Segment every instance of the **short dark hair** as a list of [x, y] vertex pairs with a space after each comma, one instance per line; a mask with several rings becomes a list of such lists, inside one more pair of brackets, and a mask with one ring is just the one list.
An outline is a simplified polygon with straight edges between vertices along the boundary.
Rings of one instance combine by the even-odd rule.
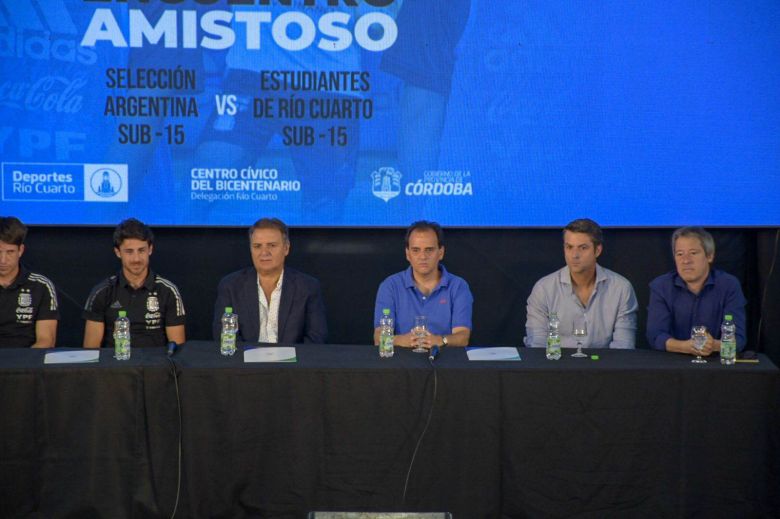
[[150, 246], [153, 245], [154, 237], [150, 228], [142, 222], [134, 218], [128, 218], [120, 223], [115, 229], [113, 235], [113, 243], [115, 248], [119, 248], [124, 240], [129, 239], [135, 239], [147, 242]]
[[688, 226], [675, 230], [672, 236], [672, 252], [674, 256], [675, 245], [678, 238], [683, 237], [696, 237], [700, 242], [707, 258], [715, 255], [715, 243], [711, 234], [701, 227]]
[[603, 245], [603, 236], [601, 226], [593, 220], [586, 218], [579, 219], [576, 219], [568, 223], [563, 230], [563, 235], [565, 236], [566, 231], [577, 233], [583, 233], [589, 235], [595, 247]]
[[250, 240], [254, 231], [260, 229], [277, 229], [282, 235], [284, 242], [289, 242], [289, 232], [288, 227], [284, 222], [277, 218], [266, 217], [259, 219], [248, 229], [248, 233]]
[[415, 231], [423, 231], [428, 230], [433, 231], [436, 235], [439, 249], [444, 245], [444, 240], [442, 227], [437, 222], [422, 220], [412, 223], [407, 229], [405, 237], [405, 247], [409, 248], [409, 241], [411, 234]]
[[17, 218], [13, 216], [9, 216], [5, 217], [0, 217], [0, 241], [8, 244], [20, 246], [23, 245], [27, 232], [27, 227]]

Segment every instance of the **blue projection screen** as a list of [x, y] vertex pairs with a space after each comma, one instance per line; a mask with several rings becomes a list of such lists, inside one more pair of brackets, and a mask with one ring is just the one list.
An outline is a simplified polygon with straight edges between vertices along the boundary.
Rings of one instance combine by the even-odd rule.
[[461, 226], [557, 226], [576, 216], [589, 216], [608, 226], [661, 226], [687, 224], [718, 226], [780, 226], [780, 1], [643, 1], [333, 0], [0, 0], [0, 152], [2, 191], [0, 214], [13, 214], [30, 224], [112, 224], [130, 215], [156, 225], [246, 225], [260, 216], [275, 215], [296, 226], [402, 226], [422, 217]]

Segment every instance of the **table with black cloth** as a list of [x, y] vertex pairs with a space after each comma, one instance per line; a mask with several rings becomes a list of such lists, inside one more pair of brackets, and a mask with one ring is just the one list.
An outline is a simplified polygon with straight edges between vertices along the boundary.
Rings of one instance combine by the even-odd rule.
[[[233, 357], [221, 357], [215, 343], [192, 341], [174, 355], [182, 414], [181, 490], [176, 517], [304, 517], [309, 510], [450, 511], [458, 518], [521, 517], [772, 517], [780, 513], [780, 371], [762, 354], [759, 363], [721, 366], [715, 357], [705, 365], [692, 365], [689, 356], [646, 350], [591, 350], [600, 360], [564, 358], [547, 362], [543, 350], [519, 349], [523, 361], [469, 362], [464, 349], [448, 348], [436, 361], [436, 378], [426, 356], [397, 348], [393, 359], [379, 359], [375, 346], [297, 345], [297, 362], [244, 364], [241, 350]], [[3, 422], [0, 428], [0, 517], [169, 517], [176, 501], [179, 428], [176, 383], [163, 350], [135, 349], [129, 361], [116, 361], [103, 349], [99, 364], [43, 365], [44, 350], [0, 349], [0, 388]], [[401, 502], [408, 468], [436, 389], [433, 413], [410, 475], [405, 503]]]

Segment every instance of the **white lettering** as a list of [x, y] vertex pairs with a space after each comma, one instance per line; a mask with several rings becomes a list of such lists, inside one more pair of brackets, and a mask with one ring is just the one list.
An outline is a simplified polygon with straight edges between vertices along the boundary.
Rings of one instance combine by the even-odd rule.
[[[155, 23], [151, 23], [142, 9], [129, 9], [127, 39], [111, 10], [106, 8], [95, 9], [80, 46], [93, 47], [100, 41], [105, 41], [116, 47], [124, 48], [129, 46], [134, 48], [161, 44], [166, 48], [179, 48], [192, 49], [200, 47], [213, 50], [226, 50], [236, 43], [235, 25], [242, 24], [245, 28], [245, 41], [241, 42], [248, 50], [259, 50], [261, 46], [261, 37], [264, 24], [271, 24], [271, 34], [276, 45], [285, 50], [296, 51], [307, 49], [317, 40], [317, 47], [327, 52], [339, 52], [348, 48], [355, 42], [365, 50], [376, 52], [387, 50], [397, 41], [398, 29], [393, 17], [377, 11], [366, 13], [355, 20], [353, 32], [349, 29], [352, 19], [352, 14], [341, 12], [324, 13], [316, 21], [306, 13], [298, 11], [285, 12], [274, 19], [271, 12], [214, 10], [203, 13], [198, 19], [198, 12], [191, 10], [164, 10]], [[375, 25], [381, 26], [381, 31], [373, 30]], [[199, 28], [202, 35], [198, 41]]]
[[405, 194], [411, 196], [464, 196], [473, 194], [473, 188], [471, 183], [449, 182], [424, 182], [420, 179], [415, 182], [411, 182], [407, 183], [404, 189]]
[[130, 43], [130, 47], [143, 47], [145, 40], [152, 44], [157, 44], [164, 36], [164, 48], [177, 48], [177, 27], [176, 12], [167, 10], [159, 17], [156, 27], [151, 25], [142, 11], [137, 9], [131, 9], [129, 13]]
[[104, 8], [98, 8], [94, 12], [87, 29], [81, 42], [81, 46], [94, 47], [97, 41], [109, 41], [115, 47], [127, 48], [127, 43], [111, 10]]

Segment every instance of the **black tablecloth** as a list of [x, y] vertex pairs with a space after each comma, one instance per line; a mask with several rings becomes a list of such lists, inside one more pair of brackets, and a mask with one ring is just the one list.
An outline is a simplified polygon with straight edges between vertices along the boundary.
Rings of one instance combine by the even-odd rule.
[[[463, 349], [449, 348], [436, 361], [436, 377], [425, 355], [397, 349], [393, 359], [380, 359], [374, 346], [298, 345], [296, 363], [244, 364], [241, 351], [231, 358], [221, 357], [215, 343], [189, 342], [174, 356], [182, 411], [182, 482], [177, 517], [303, 517], [308, 510], [441, 510], [466, 518], [565, 516], [569, 517], [766, 516], [780, 515], [780, 371], [763, 355], [759, 364], [721, 366], [715, 357], [706, 365], [692, 365], [688, 356], [651, 351], [597, 351], [599, 360], [565, 358], [547, 362], [543, 350], [520, 349], [521, 362], [469, 362]], [[0, 428], [0, 504], [3, 516], [78, 517], [170, 516], [176, 498], [178, 427], [176, 383], [163, 351], [136, 348], [130, 361], [116, 362], [105, 349], [98, 364], [43, 366], [44, 351], [0, 349], [0, 388], [3, 422]], [[407, 470], [432, 404], [435, 409], [411, 471], [405, 504], [401, 502]]]

